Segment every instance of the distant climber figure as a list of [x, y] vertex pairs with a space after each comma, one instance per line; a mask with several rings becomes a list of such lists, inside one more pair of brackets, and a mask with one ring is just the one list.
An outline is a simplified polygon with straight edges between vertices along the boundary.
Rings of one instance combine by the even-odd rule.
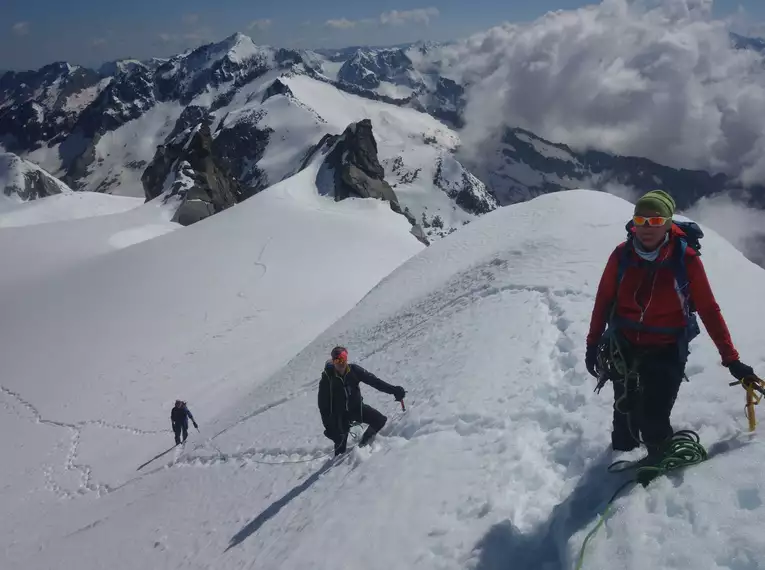
[[191, 419], [194, 427], [198, 429], [198, 425], [195, 421], [193, 416], [187, 407], [186, 402], [177, 399], [171, 413], [171, 422], [175, 437], [175, 441], [176, 445], [186, 441], [188, 434], [188, 419]]
[[360, 448], [367, 445], [386, 423], [387, 417], [377, 410], [363, 402], [360, 389], [360, 383], [365, 383], [381, 392], [393, 395], [396, 401], [402, 401], [406, 393], [403, 387], [391, 385], [383, 381], [357, 364], [349, 364], [348, 359], [348, 352], [346, 348], [339, 346], [332, 350], [330, 359], [326, 364], [320, 379], [318, 397], [318, 405], [325, 430], [323, 434], [334, 442], [336, 456], [346, 451], [348, 433], [352, 422], [360, 422], [369, 425], [359, 443]]
[[674, 433], [669, 418], [684, 376], [690, 342], [700, 331], [696, 319], [697, 311], [719, 352], [722, 363], [737, 380], [744, 380], [754, 376], [753, 368], [741, 362], [711, 288], [699, 255], [701, 230], [695, 223], [674, 222], [675, 202], [668, 193], [657, 190], [646, 193], [637, 201], [632, 219], [628, 225], [628, 240], [616, 247], [610, 256], [599, 285], [592, 314], [586, 349], [586, 369], [600, 381], [612, 380], [615, 398], [611, 447], [618, 451], [629, 451], [644, 443], [649, 453], [649, 459], [661, 457], [663, 445]]

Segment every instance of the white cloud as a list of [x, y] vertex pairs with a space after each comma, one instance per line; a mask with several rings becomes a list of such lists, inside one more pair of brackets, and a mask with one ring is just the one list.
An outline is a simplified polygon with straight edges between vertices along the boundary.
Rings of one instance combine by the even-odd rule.
[[381, 14], [379, 18], [381, 24], [386, 25], [392, 25], [396, 26], [409, 24], [411, 23], [428, 25], [432, 19], [437, 18], [440, 14], [439, 10], [433, 7], [419, 9], [407, 10], [402, 11], [394, 10], [387, 12]]
[[711, 198], [701, 198], [690, 210], [682, 212], [682, 214], [714, 230], [730, 242], [753, 261], [765, 266], [765, 212], [748, 207], [740, 202], [735, 201], [727, 195], [721, 195]]
[[429, 25], [432, 19], [437, 18], [440, 14], [439, 10], [434, 7], [400, 11], [394, 10], [380, 14], [377, 18], [365, 18], [357, 20], [350, 20], [346, 18], [326, 20], [325, 26], [337, 29], [352, 29], [358, 26], [380, 25], [387, 26], [400, 26], [408, 24], [414, 24]]
[[173, 33], [163, 32], [158, 34], [158, 39], [162, 42], [168, 44], [173, 44], [179, 47], [195, 47], [215, 40], [215, 35], [208, 29], [204, 28], [191, 30], [183, 33]]
[[94, 38], [91, 43], [92, 47], [100, 47], [104, 46], [108, 43], [106, 39], [104, 38]]
[[270, 19], [260, 19], [252, 21], [247, 28], [251, 30], [255, 29], [259, 31], [265, 31], [271, 27], [274, 22]]
[[442, 58], [469, 87], [463, 137], [464, 147], [488, 149], [506, 126], [522, 126], [552, 141], [564, 142], [578, 149], [595, 148], [624, 155], [638, 155], [675, 167], [698, 168], [740, 175], [743, 181], [765, 181], [765, 57], [753, 51], [732, 49], [728, 24], [710, 16], [711, 0], [663, 0], [658, 7], [645, 8], [645, 3], [628, 0], [604, 0], [601, 4], [570, 11], [557, 11], [525, 25], [503, 25], [444, 49]]
[[12, 30], [15, 35], [19, 36], [23, 36], [28, 34], [30, 30], [30, 26], [29, 22], [23, 21], [15, 23], [12, 27]]
[[325, 22], [325, 26], [332, 28], [339, 29], [350, 29], [356, 27], [358, 22], [343, 18], [341, 19], [330, 19]]
[[191, 13], [183, 15], [182, 20], [183, 24], [188, 26], [192, 26], [197, 24], [199, 20], [199, 14], [194, 13]]

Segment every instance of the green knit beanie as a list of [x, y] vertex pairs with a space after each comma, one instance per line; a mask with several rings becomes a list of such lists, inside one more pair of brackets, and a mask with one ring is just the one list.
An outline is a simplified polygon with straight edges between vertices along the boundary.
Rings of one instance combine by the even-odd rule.
[[635, 212], [648, 210], [656, 212], [663, 217], [670, 218], [674, 215], [676, 206], [674, 199], [666, 192], [661, 190], [653, 190], [642, 196], [637, 202], [635, 206]]

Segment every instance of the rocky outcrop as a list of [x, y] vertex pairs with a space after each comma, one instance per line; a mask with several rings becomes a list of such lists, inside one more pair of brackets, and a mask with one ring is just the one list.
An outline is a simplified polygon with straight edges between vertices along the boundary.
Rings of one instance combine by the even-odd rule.
[[276, 79], [265, 91], [261, 102], [263, 103], [272, 97], [278, 95], [286, 95], [293, 96], [293, 94], [289, 87], [283, 82], [279, 79]]
[[[365, 119], [347, 127], [342, 136], [326, 138], [320, 144], [332, 144], [333, 148], [326, 157], [320, 177], [331, 176], [332, 185], [330, 189], [324, 188], [325, 194], [331, 191], [336, 201], [352, 197], [379, 199], [388, 202], [393, 211], [407, 217], [413, 227], [412, 232], [419, 240], [428, 245], [424, 232], [412, 215], [401, 207], [394, 191], [384, 178], [385, 172], [379, 161], [377, 145], [373, 133], [371, 120]], [[318, 182], [321, 191], [322, 182]]]
[[267, 187], [271, 182], [263, 171], [256, 166], [257, 162], [262, 158], [268, 145], [273, 130], [267, 127], [259, 128], [256, 121], [242, 121], [220, 129], [213, 142], [213, 149], [218, 160], [241, 184], [241, 199], [246, 199]]
[[11, 153], [0, 153], [0, 190], [4, 196], [14, 196], [23, 201], [33, 200], [53, 195], [71, 191], [65, 184], [41, 168]]
[[340, 200], [350, 197], [373, 198], [385, 200], [395, 204], [399, 202], [391, 186], [384, 180], [384, 170], [378, 159], [378, 149], [372, 130], [372, 125], [370, 119], [365, 119], [357, 123], [350, 125], [336, 142], [333, 150], [326, 159], [327, 164], [335, 171], [335, 200]]
[[459, 206], [464, 210], [475, 215], [485, 214], [499, 207], [497, 199], [478, 178], [468, 171], [456, 160], [450, 155], [443, 155], [437, 160], [433, 183], [437, 187], [446, 193]]
[[232, 206], [242, 199], [243, 194], [241, 186], [214, 154], [212, 137], [209, 124], [205, 121], [180, 133], [159, 147], [152, 162], [143, 174], [142, 179], [147, 201], [163, 196], [165, 202], [173, 201], [178, 204], [174, 220], [184, 225], [189, 225]]

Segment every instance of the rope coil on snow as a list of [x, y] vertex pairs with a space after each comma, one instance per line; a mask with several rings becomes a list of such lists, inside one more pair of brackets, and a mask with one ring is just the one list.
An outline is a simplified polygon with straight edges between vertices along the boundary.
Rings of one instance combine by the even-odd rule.
[[635, 468], [635, 478], [624, 483], [612, 496], [594, 528], [588, 533], [583, 542], [575, 569], [582, 570], [586, 548], [589, 542], [604, 524], [613, 510], [613, 503], [616, 499], [627, 487], [638, 483], [645, 487], [656, 478], [671, 471], [700, 463], [708, 458], [707, 450], [700, 444], [699, 435], [690, 430], [682, 430], [677, 432], [668, 440], [663, 448], [663, 456], [657, 463], [652, 464], [644, 459], [635, 462], [619, 461], [611, 464], [608, 468], [609, 472], [616, 473]]

